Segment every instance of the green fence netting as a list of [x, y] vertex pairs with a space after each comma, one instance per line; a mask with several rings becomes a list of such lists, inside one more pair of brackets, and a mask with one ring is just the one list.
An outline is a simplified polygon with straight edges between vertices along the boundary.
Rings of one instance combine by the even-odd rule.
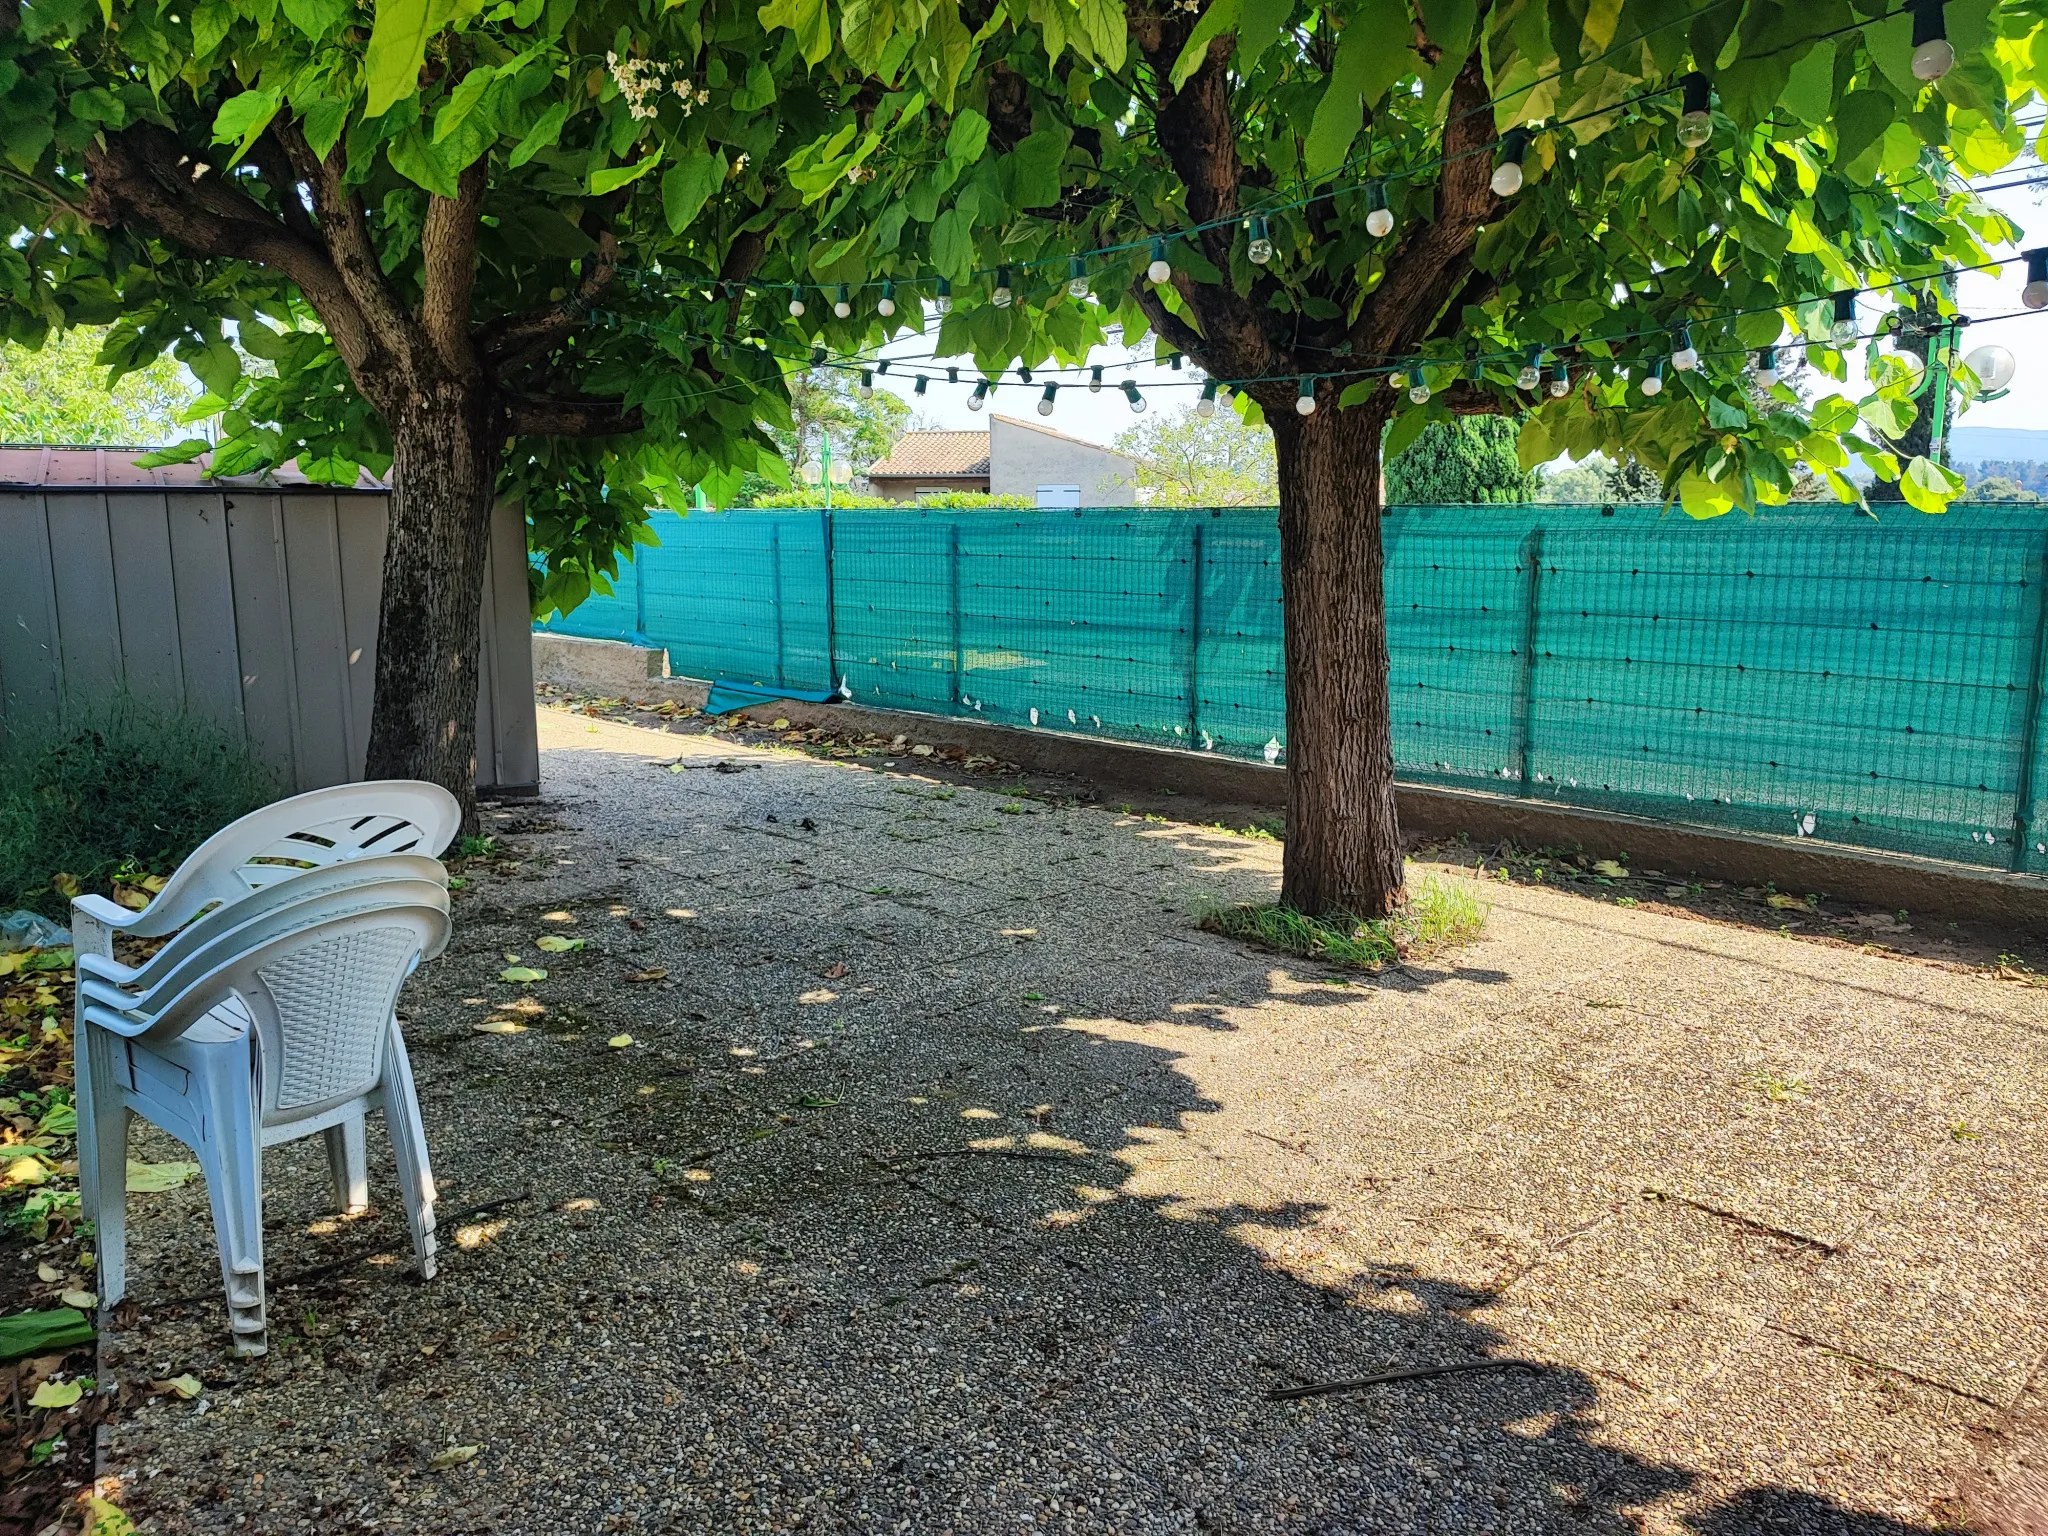
[[[1657, 506], [1392, 508], [1385, 531], [1396, 765], [1401, 778], [1732, 829], [1802, 836], [2009, 869], [2048, 868], [2048, 828], [2041, 827], [2043, 638], [2048, 634], [2048, 508], [1960, 506], [1941, 517], [1804, 505], [1698, 523]], [[666, 647], [676, 674], [812, 689], [842, 685], [854, 702], [1274, 761], [1285, 755], [1277, 533], [1272, 509], [1015, 511], [900, 508], [657, 514], [658, 547], [643, 548], [610, 595], [593, 597], [549, 629]]]

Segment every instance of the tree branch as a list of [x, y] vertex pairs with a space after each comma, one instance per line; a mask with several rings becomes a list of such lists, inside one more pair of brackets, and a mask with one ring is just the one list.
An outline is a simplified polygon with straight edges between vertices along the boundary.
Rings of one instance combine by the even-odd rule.
[[421, 324], [444, 366], [451, 372], [467, 376], [477, 365], [468, 321], [475, 275], [479, 220], [488, 174], [488, 156], [473, 161], [459, 175], [455, 199], [431, 195], [422, 233], [422, 275]]
[[1479, 47], [1474, 47], [1450, 90], [1442, 149], [1445, 162], [1440, 180], [1435, 218], [1410, 229], [1386, 261], [1384, 277], [1349, 332], [1354, 351], [1364, 357], [1399, 357], [1425, 335], [1470, 273], [1472, 240], [1481, 226], [1500, 215], [1501, 203], [1491, 190], [1491, 156], [1484, 152], [1496, 137]]
[[315, 308], [345, 361], [358, 375], [379, 349], [363, 315], [334, 265], [320, 248], [292, 233], [273, 215], [223, 178], [190, 170], [196, 163], [165, 130], [152, 124], [141, 123], [104, 136], [87, 150], [88, 198], [85, 213], [95, 223], [110, 227], [133, 220], [199, 255], [253, 261], [284, 273]]
[[612, 281], [619, 258], [618, 241], [609, 229], [599, 233], [594, 263], [573, 296], [547, 308], [518, 315], [501, 317], [482, 328], [476, 336], [475, 349], [490, 367], [500, 372], [566, 338], [579, 325], [593, 302]]
[[626, 407], [622, 402], [583, 396], [507, 396], [504, 402], [512, 433], [520, 435], [575, 437], [602, 437], [643, 431], [645, 423], [639, 406]]
[[1435, 399], [1455, 415], [1511, 415], [1510, 407], [1495, 393], [1465, 381], [1460, 381], [1436, 392]]
[[346, 160], [338, 143], [324, 160], [315, 154], [295, 121], [281, 113], [271, 124], [299, 176], [313, 191], [316, 216], [333, 266], [366, 324], [382, 347], [417, 384], [425, 337], [385, 278], [360, 197], [345, 184]]
[[[1176, 349], [1201, 361], [1209, 355], [1208, 343], [1202, 334], [1168, 309], [1154, 288], [1148, 284], [1139, 284], [1132, 291], [1154, 332], [1162, 336]], [[1205, 371], [1219, 371], [1205, 364]]]

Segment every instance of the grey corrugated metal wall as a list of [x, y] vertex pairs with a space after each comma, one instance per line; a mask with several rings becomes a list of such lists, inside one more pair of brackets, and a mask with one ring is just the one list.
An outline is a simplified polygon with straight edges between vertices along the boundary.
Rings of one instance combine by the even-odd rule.
[[[363, 773], [370, 725], [388, 494], [305, 486], [164, 488], [0, 487], [0, 727], [31, 728], [55, 718], [66, 700], [89, 708], [124, 685], [138, 700], [190, 710], [238, 730], [302, 790], [358, 779]], [[538, 779], [523, 514], [512, 504], [495, 511], [483, 607], [478, 709], [478, 788], [499, 793], [533, 792]]]

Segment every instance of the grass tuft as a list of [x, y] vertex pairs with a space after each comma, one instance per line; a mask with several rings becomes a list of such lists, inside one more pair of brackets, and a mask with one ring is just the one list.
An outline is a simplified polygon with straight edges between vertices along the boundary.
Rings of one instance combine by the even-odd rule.
[[1218, 908], [1203, 915], [1200, 926], [1212, 932], [1295, 955], [1334, 964], [1376, 970], [1409, 958], [1417, 958], [1473, 940], [1482, 932], [1490, 908], [1468, 884], [1427, 876], [1416, 886], [1408, 902], [1390, 918], [1366, 920], [1338, 914], [1316, 918], [1276, 904], [1249, 904]]

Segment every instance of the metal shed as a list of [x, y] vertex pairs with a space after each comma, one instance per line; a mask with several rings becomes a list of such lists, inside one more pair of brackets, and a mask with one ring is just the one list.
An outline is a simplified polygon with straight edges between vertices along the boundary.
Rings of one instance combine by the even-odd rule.
[[[0, 447], [0, 730], [30, 728], [56, 718], [66, 701], [89, 708], [125, 686], [140, 701], [185, 708], [239, 731], [302, 790], [361, 778], [369, 737], [389, 489], [365, 473], [351, 489], [312, 484], [292, 468], [258, 477], [212, 478], [204, 460], [150, 470], [134, 463], [147, 448]], [[534, 794], [538, 781], [524, 518], [516, 504], [496, 508], [483, 602], [477, 733], [477, 789], [494, 794]]]

